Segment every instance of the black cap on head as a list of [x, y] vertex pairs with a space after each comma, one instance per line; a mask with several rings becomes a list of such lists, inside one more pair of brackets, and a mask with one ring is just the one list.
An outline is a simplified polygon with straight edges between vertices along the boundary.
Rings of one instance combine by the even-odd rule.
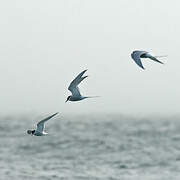
[[31, 134], [33, 132], [31, 130], [27, 130], [27, 134]]
[[66, 104], [67, 100], [68, 102], [71, 96], [68, 96], [66, 101], [65, 102]]

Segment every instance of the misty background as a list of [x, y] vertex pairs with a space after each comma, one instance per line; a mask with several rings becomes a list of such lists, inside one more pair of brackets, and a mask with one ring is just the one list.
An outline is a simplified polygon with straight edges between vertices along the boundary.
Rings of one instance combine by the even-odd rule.
[[[154, 0], [149, 1], [139, 0], [93, 0], [89, 1], [85, 0], [56, 0], [52, 1], [44, 0], [33, 0], [29, 1], [19, 0], [0, 1], [0, 81], [1, 85], [0, 96], [0, 114], [23, 113], [29, 113], [34, 112], [42, 114], [46, 114], [58, 111], [62, 113], [118, 113], [132, 115], [175, 115], [179, 114], [179, 110], [180, 88], [179, 83], [180, 73], [179, 69], [180, 65], [180, 56], [179, 52], [180, 46], [179, 36], [180, 28], [180, 15], [179, 8], [180, 2], [177, 0], [172, 1]], [[102, 98], [84, 100], [80, 102], [74, 102], [64, 103], [67, 97], [70, 93], [67, 88], [74, 77], [84, 69], [88, 69], [87, 74], [90, 76], [81, 83], [80, 88], [82, 95], [100, 95]], [[168, 55], [168, 57], [160, 59], [166, 64], [163, 65], [144, 59], [143, 63], [146, 70], [144, 71], [137, 66], [130, 57], [132, 50], [145, 50], [150, 52], [155, 55]]]

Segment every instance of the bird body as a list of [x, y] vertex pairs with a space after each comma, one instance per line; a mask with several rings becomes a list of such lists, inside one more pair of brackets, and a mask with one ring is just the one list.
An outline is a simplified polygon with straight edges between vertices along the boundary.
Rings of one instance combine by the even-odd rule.
[[87, 98], [89, 97], [79, 96], [70, 96], [69, 101], [79, 101]]
[[43, 136], [49, 134], [43, 131], [44, 132], [40, 132], [36, 130], [35, 131], [33, 134], [33, 135], [38, 136]]

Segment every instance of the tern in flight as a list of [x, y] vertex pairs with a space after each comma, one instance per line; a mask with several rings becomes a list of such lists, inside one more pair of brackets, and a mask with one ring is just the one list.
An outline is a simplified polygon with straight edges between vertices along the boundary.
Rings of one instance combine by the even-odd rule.
[[141, 59], [142, 58], [148, 58], [159, 63], [163, 64], [164, 63], [160, 61], [156, 58], [165, 57], [167, 56], [153, 56], [147, 52], [145, 51], [133, 51], [131, 55], [132, 59], [134, 60], [137, 65], [143, 69], [145, 69], [142, 64]]
[[36, 130], [27, 130], [27, 133], [32, 135], [39, 136], [47, 135], [48, 133], [47, 134], [44, 130], [45, 126], [44, 123], [53, 117], [58, 114], [58, 112], [40, 121], [37, 125], [37, 126]]
[[71, 91], [72, 95], [67, 97], [67, 100], [64, 102], [71, 101], [79, 101], [87, 98], [100, 97], [98, 96], [82, 96], [78, 87], [78, 86], [80, 83], [82, 81], [87, 77], [89, 76], [83, 76], [84, 74], [87, 70], [85, 70], [81, 72], [70, 84], [68, 88], [69, 91]]

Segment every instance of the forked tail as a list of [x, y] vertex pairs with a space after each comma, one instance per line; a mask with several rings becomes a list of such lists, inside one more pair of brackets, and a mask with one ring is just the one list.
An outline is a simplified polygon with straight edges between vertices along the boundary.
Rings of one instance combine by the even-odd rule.
[[167, 55], [163, 55], [159, 56], [154, 56], [157, 58], [161, 58], [169, 56]]
[[87, 96], [84, 98], [95, 98], [100, 97], [102, 96]]

